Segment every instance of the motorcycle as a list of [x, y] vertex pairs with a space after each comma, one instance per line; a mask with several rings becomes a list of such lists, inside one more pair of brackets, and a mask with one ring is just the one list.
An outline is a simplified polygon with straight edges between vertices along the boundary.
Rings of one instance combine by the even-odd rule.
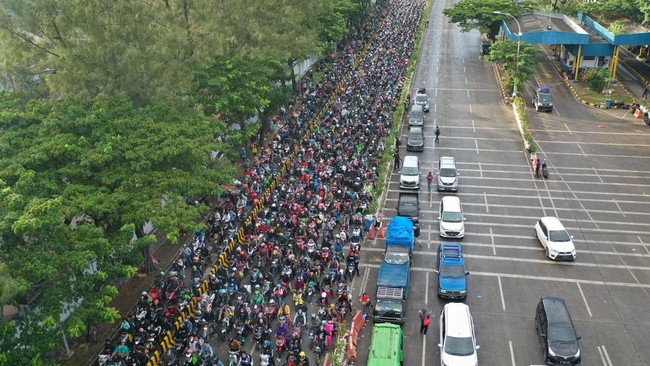
[[229, 358], [229, 366], [237, 366], [237, 364], [239, 360], [239, 353], [236, 351], [229, 351], [228, 360]]
[[323, 261], [323, 262], [327, 263], [329, 261], [330, 257], [330, 248], [328, 247], [323, 246], [321, 249], [321, 257]]
[[276, 342], [275, 342], [278, 352], [280, 355], [283, 353], [285, 345], [286, 345], [286, 339], [284, 335], [277, 335], [276, 338]]

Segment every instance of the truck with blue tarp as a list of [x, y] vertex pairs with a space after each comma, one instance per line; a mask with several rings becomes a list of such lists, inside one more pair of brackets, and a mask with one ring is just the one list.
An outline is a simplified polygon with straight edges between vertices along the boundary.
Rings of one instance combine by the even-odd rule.
[[373, 312], [373, 322], [388, 322], [400, 324], [404, 324], [405, 320], [403, 305], [403, 300], [407, 298], [410, 275], [410, 258], [409, 247], [402, 245], [389, 245], [380, 266], [377, 281], [378, 288], [376, 298], [376, 302]]
[[412, 253], [414, 244], [414, 223], [407, 217], [395, 216], [397, 217], [392, 218], [387, 229], [386, 240], [386, 250], [392, 245], [401, 246], [405, 246], [409, 248], [409, 253]]

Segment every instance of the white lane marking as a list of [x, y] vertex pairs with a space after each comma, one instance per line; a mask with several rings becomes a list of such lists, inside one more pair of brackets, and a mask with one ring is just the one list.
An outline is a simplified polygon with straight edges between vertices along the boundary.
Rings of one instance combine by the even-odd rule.
[[580, 293], [586, 307], [589, 317], [593, 317], [589, 305], [582, 289], [580, 283], [577, 283], [577, 287], [578, 287]]
[[493, 254], [494, 255], [496, 256], [496, 247], [494, 239], [493, 232], [492, 228], [490, 226], [490, 237], [492, 246]]
[[487, 199], [487, 194], [488, 193], [484, 192], [484, 197], [486, 212], [489, 213], [489, 205]]
[[425, 366], [426, 347], [426, 338], [427, 338], [426, 334], [424, 334], [422, 340], [422, 361], [421, 365], [424, 366]]
[[[639, 159], [650, 160], [650, 156], [630, 155], [618, 155], [604, 154], [590, 153], [589, 157], [593, 158], [598, 157], [610, 158], [627, 159]], [[548, 156], [555, 155], [566, 157], [567, 156], [575, 156], [586, 157], [586, 154], [582, 153], [563, 152], [559, 153], [551, 152], [549, 151], [544, 154]], [[521, 149], [510, 150], [500, 149], [484, 149], [487, 151], [494, 152], [498, 152], [509, 153], [514, 152], [521, 153]], [[466, 151], [471, 149], [455, 147], [457, 148], [450, 147], [449, 150], [454, 151]], [[466, 137], [446, 137], [449, 139], [469, 139]], [[467, 128], [471, 128], [469, 125]]]
[[570, 136], [572, 133], [571, 129], [570, 129], [566, 123], [564, 123], [564, 125], [566, 129], [569, 133]]
[[466, 77], [465, 80], [466, 85], [468, 85], [468, 80]]
[[599, 179], [601, 183], [605, 183], [604, 182], [602, 178], [598, 173], [598, 172], [595, 167], [592, 167], [593, 171], [594, 171], [594, 175]]
[[[471, 122], [472, 123], [472, 127], [474, 134], [476, 131], [475, 121], [473, 119]], [[469, 94], [469, 91], [468, 92]]]
[[466, 74], [466, 68], [467, 67], [463, 66], [464, 73]]
[[425, 305], [429, 304], [428, 303], [428, 298], [429, 280], [429, 272], [426, 272], [425, 290]]
[[472, 113], [473, 113], [472, 109], [472, 105], [470, 103], [469, 106], [469, 112]]
[[613, 363], [612, 363], [610, 358], [604, 345], [601, 345], [597, 346], [597, 349], [601, 358], [602, 363], [603, 361], [603, 366], [613, 366]]
[[469, 89], [465, 90], [467, 91], [468, 100], [470, 97], [470, 93]]
[[437, 103], [434, 103], [434, 113], [438, 112], [437, 111]]
[[[581, 267], [596, 268], [627, 269], [632, 269], [646, 271], [650, 271], [650, 266], [633, 266], [612, 264], [598, 263], [575, 262], [561, 261], [554, 261], [547, 259], [532, 259], [516, 257], [495, 256], [471, 254], [464, 253], [464, 257], [468, 258], [510, 262], [531, 263], [543, 264], [557, 266]], [[414, 251], [414, 254], [429, 256], [436, 256], [437, 254], [433, 252], [421, 251]], [[380, 248], [365, 248], [363, 249], [369, 252], [383, 252], [384, 250]], [[504, 247], [511, 247], [509, 246], [501, 246]], [[542, 251], [541, 246], [539, 251]], [[618, 256], [618, 253], [613, 254]]]
[[369, 275], [370, 269], [368, 268], [367, 267], [364, 271], [363, 278], [362, 276], [362, 281], [361, 285], [359, 289], [359, 297], [364, 293], [367, 286]]
[[[473, 271], [471, 276], [498, 277], [522, 280], [523, 279], [531, 280], [550, 281], [568, 283], [577, 283], [604, 286], [613, 286], [633, 288], [639, 288], [650, 289], [650, 284], [640, 284], [624, 282], [599, 281], [595, 280], [574, 279], [563, 277], [538, 276], [501, 273], [497, 273]], [[434, 272], [434, 269], [421, 267], [412, 267], [410, 270], [420, 272]], [[361, 267], [379, 268], [379, 264], [360, 264]]]
[[624, 216], [622, 217], [626, 217], [625, 213], [622, 209], [618, 203], [615, 198], [612, 198], [613, 202], [615, 203], [617, 207], [621, 212], [621, 214]]
[[500, 292], [500, 294], [502, 305], [503, 310], [506, 311], [506, 307], [504, 298], [504, 294], [502, 286], [501, 277], [499, 276], [497, 276]]
[[516, 366], [515, 361], [514, 352], [513, 348], [512, 341], [508, 341], [509, 345], [512, 366]]
[[480, 153], [478, 145], [478, 140], [474, 140], [475, 144], [476, 155], [477, 154], [479, 154]]
[[650, 254], [650, 249], [648, 249], [648, 247], [643, 241], [640, 236], [637, 235], [637, 237], [642, 246], [645, 248], [647, 253]]
[[[434, 95], [437, 97], [438, 95], [438, 90], [440, 90], [436, 88], [435, 91]], [[436, 67], [436, 72], [438, 72], [438, 67]]]

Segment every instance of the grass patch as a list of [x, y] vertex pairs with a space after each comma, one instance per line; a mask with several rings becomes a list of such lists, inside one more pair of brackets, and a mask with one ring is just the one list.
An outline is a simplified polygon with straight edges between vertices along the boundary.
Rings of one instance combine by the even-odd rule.
[[613, 101], [622, 101], [627, 104], [631, 104], [634, 102], [634, 98], [633, 98], [628, 95], [615, 94], [607, 95], [594, 91], [588, 88], [586, 88], [579, 92], [579, 97], [583, 100], [588, 103], [604, 103], [606, 99], [610, 99]]

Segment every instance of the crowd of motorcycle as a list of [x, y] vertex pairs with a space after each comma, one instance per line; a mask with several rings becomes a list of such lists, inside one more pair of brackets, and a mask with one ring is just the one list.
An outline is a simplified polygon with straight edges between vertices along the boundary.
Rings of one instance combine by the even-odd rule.
[[[162, 365], [210, 365], [253, 366], [255, 359], [248, 349], [258, 350], [260, 365], [319, 365], [325, 353], [334, 348], [340, 322], [351, 319], [353, 297], [349, 282], [357, 275], [362, 240], [370, 224], [364, 217], [368, 212], [386, 137], [390, 131], [392, 116], [397, 105], [425, 1], [392, 1], [371, 16], [361, 28], [347, 39], [338, 57], [318, 66], [326, 73], [319, 83], [310, 82], [310, 72], [305, 79], [305, 87], [295, 99], [292, 107], [272, 118], [274, 136], [271, 142], [246, 162], [244, 177], [230, 187], [208, 220], [209, 230], [194, 234], [192, 243], [185, 246], [169, 270], [160, 274], [149, 291], [143, 292], [133, 315], [122, 320], [117, 340], [107, 340], [99, 365], [145, 365], [168, 331], [174, 332], [174, 345], [161, 355]], [[215, 274], [204, 273], [232, 240], [265, 190], [281, 171], [283, 166], [287, 167], [277, 186], [264, 200], [264, 206], [245, 228], [245, 239], [231, 252], [229, 269], [220, 265]], [[193, 297], [199, 298], [193, 314], [185, 319], [176, 331], [175, 321]], [[206, 280], [208, 290], [199, 296], [199, 290]]]

